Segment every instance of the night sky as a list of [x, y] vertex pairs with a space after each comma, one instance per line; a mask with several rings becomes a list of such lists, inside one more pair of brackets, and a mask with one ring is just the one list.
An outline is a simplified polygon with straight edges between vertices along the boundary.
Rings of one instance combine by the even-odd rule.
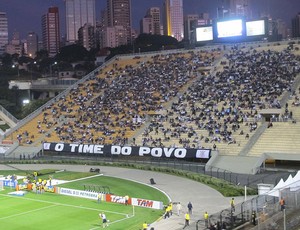
[[[9, 29], [9, 40], [11, 38], [13, 31], [19, 31], [21, 38], [25, 38], [28, 32], [33, 31], [40, 35], [41, 33], [41, 18], [43, 14], [47, 13], [49, 7], [54, 6], [59, 7], [61, 35], [65, 35], [65, 8], [63, 0], [0, 0], [0, 11], [7, 13]], [[286, 23], [289, 28], [291, 25], [291, 20], [300, 10], [300, 0], [251, 0], [252, 7], [254, 16], [258, 16], [261, 12], [270, 12], [273, 18], [282, 18]], [[204, 12], [208, 12], [212, 18], [216, 18], [217, 7], [221, 5], [222, 0], [183, 0], [184, 8], [184, 14], [196, 14]], [[162, 7], [164, 0], [131, 0], [132, 6], [132, 17], [133, 27], [137, 29], [139, 28], [139, 20], [145, 15], [146, 11], [149, 7]], [[96, 6], [97, 20], [99, 17], [101, 10], [105, 9], [106, 4], [106, 0], [96, 0]]]

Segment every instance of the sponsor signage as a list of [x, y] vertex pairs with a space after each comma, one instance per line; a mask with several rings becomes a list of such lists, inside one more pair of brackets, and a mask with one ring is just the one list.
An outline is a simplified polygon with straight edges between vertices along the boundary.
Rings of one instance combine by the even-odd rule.
[[78, 197], [90, 199], [97, 200], [98, 198], [98, 193], [96, 192], [92, 192], [79, 190], [64, 188], [58, 188], [58, 189], [57, 193], [60, 194], [65, 195]]
[[16, 181], [8, 180], [4, 180], [3, 182], [3, 186], [8, 187], [10, 187], [15, 188], [17, 184], [17, 182]]
[[[78, 197], [96, 200], [98, 199], [98, 193], [96, 192], [91, 192], [79, 190], [65, 188], [57, 187], [56, 193], [63, 195]], [[163, 202], [150, 200], [139, 198], [129, 198], [128, 203], [129, 204], [135, 206], [156, 209], [163, 209]], [[111, 194], [107, 194], [104, 196], [106, 202], [110, 202], [114, 203], [125, 204], [125, 197]]]
[[54, 193], [55, 191], [55, 190], [54, 186], [45, 186], [44, 189], [45, 192], [49, 192]]
[[135, 198], [131, 198], [131, 202], [133, 206], [137, 206], [142, 207], [156, 209], [163, 209], [163, 203], [159, 201], [147, 200], [148, 199]]
[[70, 153], [92, 154], [106, 156], [108, 157], [121, 155], [124, 156], [149, 156], [159, 158], [167, 158], [190, 159], [209, 159], [211, 150], [209, 149], [200, 149], [178, 148], [156, 147], [144, 147], [130, 146], [108, 145], [82, 144], [57, 143], [56, 143], [44, 143], [43, 146], [44, 151], [49, 151]]
[[27, 184], [23, 183], [24, 184], [19, 184], [18, 189], [20, 190], [24, 190], [28, 188]]
[[[126, 201], [125, 197], [121, 196], [114, 195], [110, 194], [106, 194], [106, 201], [109, 202], [118, 203], [125, 204], [125, 199]], [[129, 198], [128, 203], [129, 204], [131, 204], [131, 198]]]

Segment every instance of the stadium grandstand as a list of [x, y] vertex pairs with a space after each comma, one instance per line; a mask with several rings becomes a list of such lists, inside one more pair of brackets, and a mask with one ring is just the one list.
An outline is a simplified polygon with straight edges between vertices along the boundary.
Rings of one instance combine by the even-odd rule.
[[296, 163], [300, 162], [300, 44], [299, 40], [272, 43], [263, 42], [217, 45], [189, 50], [172, 50], [153, 53], [145, 53], [115, 57], [90, 73], [71, 87], [64, 91], [23, 120], [10, 122], [11, 129], [1, 135], [3, 150], [0, 154], [6, 158], [18, 158], [25, 155], [31, 158], [39, 156], [43, 148], [43, 143], [54, 143], [157, 147], [211, 150], [211, 156], [206, 163], [206, 167], [227, 170], [232, 172], [257, 174], [268, 163], [277, 164]]

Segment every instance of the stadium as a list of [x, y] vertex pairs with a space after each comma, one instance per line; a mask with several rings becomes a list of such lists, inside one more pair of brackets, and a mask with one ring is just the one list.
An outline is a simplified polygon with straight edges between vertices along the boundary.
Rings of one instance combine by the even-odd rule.
[[[260, 221], [265, 222], [266, 226], [278, 219], [283, 220], [280, 210], [276, 211], [280, 196], [285, 196], [288, 213], [297, 213], [299, 193], [299, 182], [296, 178], [300, 160], [300, 106], [300, 59], [300, 40], [291, 40], [276, 42], [262, 41], [266, 31], [263, 21], [245, 22], [242, 18], [224, 22], [217, 22], [213, 27], [196, 29], [197, 41], [209, 44], [189, 50], [165, 50], [158, 52], [116, 56], [103, 64], [24, 119], [14, 124], [9, 113], [2, 113], [2, 119], [10, 122], [11, 128], [2, 135], [1, 156], [4, 162], [11, 161], [55, 162], [67, 160], [71, 161], [92, 162], [93, 167], [97, 167], [97, 163], [128, 163], [172, 168], [204, 174], [223, 179], [240, 186], [248, 186], [269, 185], [270, 192], [282, 180], [290, 179], [289, 183], [277, 187], [276, 195], [261, 194], [249, 201], [236, 205], [235, 210], [225, 209], [210, 216], [211, 223], [228, 222], [228, 229], [251, 222], [251, 211], [256, 211]], [[204, 227], [202, 217], [193, 224], [198, 229]]]

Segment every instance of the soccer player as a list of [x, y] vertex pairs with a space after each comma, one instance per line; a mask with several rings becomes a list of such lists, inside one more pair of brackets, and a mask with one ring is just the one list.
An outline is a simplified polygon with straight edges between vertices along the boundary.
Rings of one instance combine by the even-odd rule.
[[99, 214], [99, 216], [102, 220], [102, 227], [104, 228], [108, 226], [108, 225], [105, 213], [104, 214], [103, 212]]

